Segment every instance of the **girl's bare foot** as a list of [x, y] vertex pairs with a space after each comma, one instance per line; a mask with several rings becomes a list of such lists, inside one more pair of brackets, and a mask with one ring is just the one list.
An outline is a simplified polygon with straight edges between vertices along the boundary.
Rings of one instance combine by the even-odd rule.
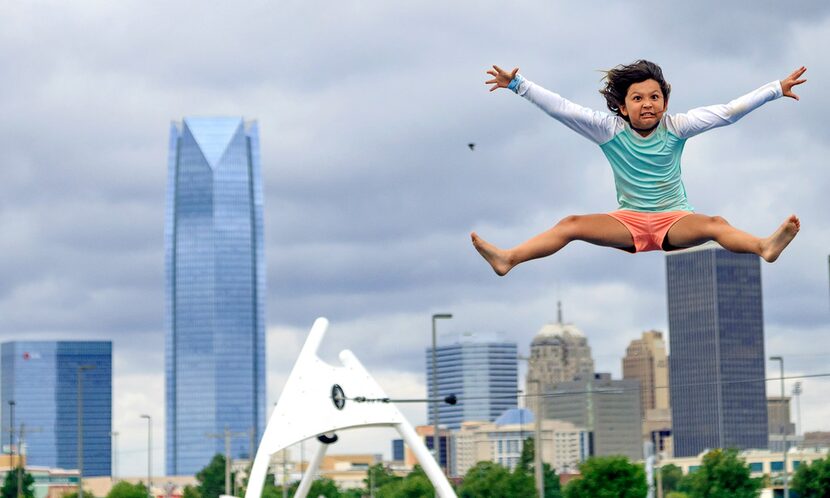
[[795, 215], [791, 215], [773, 234], [761, 242], [761, 255], [765, 261], [772, 263], [777, 260], [781, 253], [794, 238], [800, 229], [800, 221]]
[[482, 239], [475, 232], [471, 232], [471, 238], [474, 246], [481, 255], [491, 266], [497, 275], [504, 276], [512, 268], [506, 251], [498, 248]]

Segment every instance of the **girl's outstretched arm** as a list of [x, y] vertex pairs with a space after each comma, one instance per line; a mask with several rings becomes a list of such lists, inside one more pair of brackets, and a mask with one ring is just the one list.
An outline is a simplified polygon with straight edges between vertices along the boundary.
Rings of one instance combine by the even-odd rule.
[[791, 91], [794, 86], [804, 83], [807, 79], [798, 79], [806, 71], [806, 67], [801, 67], [782, 80], [773, 81], [757, 89], [726, 104], [709, 106], [693, 109], [685, 113], [668, 116], [667, 123], [670, 130], [682, 138], [689, 138], [708, 130], [735, 123], [744, 116], [767, 102], [786, 96], [798, 100], [797, 96]]
[[509, 72], [493, 64], [493, 69], [485, 72], [493, 77], [484, 83], [492, 85], [490, 92], [500, 88], [508, 88], [536, 105], [546, 113], [573, 130], [597, 144], [603, 144], [612, 138], [622, 124], [622, 119], [605, 113], [592, 110], [569, 101], [559, 95], [529, 81], [518, 74], [518, 67]]

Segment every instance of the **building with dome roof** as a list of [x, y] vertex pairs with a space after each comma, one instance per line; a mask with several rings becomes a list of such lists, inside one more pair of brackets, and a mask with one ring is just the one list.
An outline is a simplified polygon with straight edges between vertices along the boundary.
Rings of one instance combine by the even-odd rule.
[[594, 371], [594, 362], [591, 355], [591, 350], [586, 337], [575, 325], [563, 322], [560, 301], [557, 312], [557, 322], [545, 324], [539, 331], [531, 343], [528, 369], [526, 381], [526, 391], [529, 395], [527, 404], [535, 413], [537, 404], [535, 396], [560, 383], [571, 381], [580, 376], [593, 375]]

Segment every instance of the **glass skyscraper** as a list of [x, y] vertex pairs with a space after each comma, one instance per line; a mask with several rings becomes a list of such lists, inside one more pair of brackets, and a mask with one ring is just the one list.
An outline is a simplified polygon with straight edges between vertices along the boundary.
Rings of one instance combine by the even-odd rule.
[[12, 410], [14, 419], [14, 446], [25, 451], [27, 465], [69, 469], [78, 469], [79, 393], [82, 398], [80, 410], [83, 439], [83, 464], [84, 476], [111, 476], [112, 384], [112, 346], [110, 341], [16, 341], [1, 344], [0, 351], [2, 378], [0, 393], [2, 400], [2, 445], [9, 445]]
[[708, 448], [766, 448], [768, 443], [765, 383], [765, 364], [760, 259], [756, 255], [731, 253], [712, 243], [693, 249], [667, 254], [668, 311], [670, 350], [670, 387], [674, 456], [693, 456]]
[[165, 235], [166, 259], [166, 463], [168, 475], [193, 475], [207, 465], [215, 454], [224, 452], [224, 440], [220, 436], [227, 428], [234, 436], [231, 442], [232, 458], [248, 457], [263, 431], [265, 414], [265, 274], [263, 232], [263, 199], [257, 123], [237, 118], [219, 117], [215, 118], [188, 118], [172, 124], [170, 131], [167, 205]]
[[[517, 343], [500, 341], [495, 334], [463, 334], [452, 344], [436, 346], [436, 357], [439, 399], [454, 393], [459, 399], [455, 406], [443, 402], [439, 404], [439, 421], [441, 425], [453, 429], [458, 429], [463, 421], [495, 421], [505, 410], [517, 407], [518, 370], [517, 365]], [[432, 348], [426, 348], [426, 367], [428, 383], [428, 396], [432, 396], [434, 381], [432, 365]], [[432, 407], [428, 405], [427, 410], [430, 425], [434, 423]]]

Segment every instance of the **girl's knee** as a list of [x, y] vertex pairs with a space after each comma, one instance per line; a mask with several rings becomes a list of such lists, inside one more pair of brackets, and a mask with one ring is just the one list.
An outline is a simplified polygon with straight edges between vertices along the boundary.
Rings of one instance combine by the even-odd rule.
[[729, 225], [728, 221], [724, 218], [720, 216], [712, 216], [709, 220], [711, 224], [718, 226], [727, 226]]

